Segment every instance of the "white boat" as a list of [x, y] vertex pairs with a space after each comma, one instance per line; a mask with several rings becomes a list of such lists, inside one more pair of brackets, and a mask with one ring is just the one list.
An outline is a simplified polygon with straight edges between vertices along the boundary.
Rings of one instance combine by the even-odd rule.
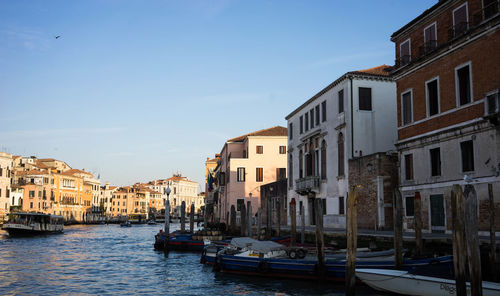
[[[406, 295], [439, 296], [447, 296], [456, 294], [456, 286], [454, 280], [410, 274], [406, 271], [383, 269], [356, 269], [356, 275], [363, 283], [377, 290], [387, 292], [397, 293]], [[482, 281], [483, 292], [483, 296], [496, 296], [500, 295], [500, 283]], [[467, 295], [470, 295], [470, 283], [467, 281]]]
[[17, 212], [9, 214], [9, 220], [4, 224], [2, 228], [8, 232], [10, 236], [25, 236], [41, 234], [46, 234], [59, 233], [63, 232], [64, 228], [64, 221], [62, 216], [38, 213], [32, 213]]

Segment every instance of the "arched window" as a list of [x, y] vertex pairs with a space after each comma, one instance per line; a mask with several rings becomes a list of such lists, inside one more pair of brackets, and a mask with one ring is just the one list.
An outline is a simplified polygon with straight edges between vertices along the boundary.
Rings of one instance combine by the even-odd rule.
[[344, 176], [345, 172], [344, 171], [344, 137], [342, 133], [339, 133], [338, 138], [338, 176]]
[[307, 154], [306, 152], [306, 176], [313, 176], [314, 174], [314, 152], [315, 154], [314, 145], [312, 141], [311, 141], [309, 145], [309, 149]]
[[326, 160], [326, 142], [324, 139], [321, 144], [321, 179], [325, 180], [327, 178], [326, 175], [327, 167]]
[[303, 178], [303, 153], [301, 149], [299, 152], [299, 178]]

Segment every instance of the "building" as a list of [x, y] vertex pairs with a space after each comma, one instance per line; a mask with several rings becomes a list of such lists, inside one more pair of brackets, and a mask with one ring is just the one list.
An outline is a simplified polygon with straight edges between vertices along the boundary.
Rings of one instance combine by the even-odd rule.
[[[168, 198], [170, 202], [170, 210], [177, 216], [180, 212], [180, 207], [183, 200], [186, 205], [186, 211], [190, 211], [191, 204], [197, 202], [198, 186], [198, 182], [192, 181], [178, 173], [173, 175], [171, 178], [159, 180], [151, 181], [147, 183], [142, 183], [141, 185], [160, 193], [163, 203], [163, 204], [158, 210], [164, 209], [167, 198], [166, 189], [170, 188], [171, 192]], [[195, 206], [196, 213], [200, 210], [200, 206]]]
[[205, 208], [206, 221], [214, 222], [214, 203], [216, 202], [218, 195], [214, 190], [216, 186], [215, 181], [215, 175], [216, 175], [215, 171], [220, 161], [220, 154], [215, 154], [215, 157], [211, 159], [207, 158], [205, 165], [206, 170], [205, 175]]
[[[391, 40], [395, 43], [396, 63], [391, 72], [397, 84], [398, 140], [396, 144], [400, 160], [400, 184], [405, 210], [405, 228], [411, 228], [414, 212], [413, 202], [416, 192], [420, 193], [422, 205], [423, 232], [451, 232], [451, 209], [450, 194], [452, 184], [465, 184], [464, 179], [472, 179], [479, 201], [479, 230], [487, 230], [488, 183], [492, 183], [496, 203], [500, 202], [500, 134], [499, 121], [500, 101], [499, 97], [500, 77], [500, 31], [499, 1], [490, 0], [442, 0], [391, 35]], [[496, 226], [500, 228], [500, 220]]]
[[287, 128], [279, 126], [270, 128], [261, 130], [230, 139], [224, 145], [220, 154], [220, 162], [214, 171], [216, 172], [217, 186], [215, 192], [217, 195], [217, 220], [223, 222], [227, 222], [232, 205], [238, 211], [243, 203], [251, 202], [254, 215], [260, 206], [260, 187], [265, 184], [286, 178], [287, 174], [286, 170], [287, 148]]
[[108, 181], [107, 183], [106, 181], [105, 186], [101, 186], [99, 202], [99, 207], [104, 210], [103, 211], [106, 218], [107, 219], [108, 219], [113, 216], [112, 215], [111, 211], [112, 205], [112, 201], [113, 193], [117, 190], [117, 186], [110, 186]]
[[[388, 71], [389, 66], [383, 65], [374, 68], [346, 73], [316, 94], [287, 116], [288, 126], [288, 203], [295, 197], [297, 205], [297, 215], [304, 214], [306, 225], [315, 225], [314, 201], [317, 197], [323, 199], [323, 222], [326, 227], [345, 228], [346, 200], [350, 185], [359, 185], [350, 183], [348, 160], [380, 152], [394, 151], [396, 138], [396, 105], [394, 101], [396, 94], [396, 86]], [[378, 197], [373, 195], [374, 200]]]
[[4, 152], [0, 152], [0, 223], [6, 218], [6, 214], [8, 214], [10, 210], [10, 202], [11, 180], [11, 171], [14, 165], [12, 155]]

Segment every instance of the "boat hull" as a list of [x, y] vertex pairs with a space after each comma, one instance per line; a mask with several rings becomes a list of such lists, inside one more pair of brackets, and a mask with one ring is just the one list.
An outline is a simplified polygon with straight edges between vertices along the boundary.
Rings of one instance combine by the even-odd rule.
[[59, 234], [63, 232], [63, 228], [57, 228], [42, 230], [44, 229], [37, 229], [33, 227], [23, 225], [9, 224], [5, 224], [2, 229], [8, 232], [9, 236], [17, 237], [26, 236], [46, 235], [51, 234]]
[[[369, 286], [377, 290], [387, 292], [418, 296], [420, 295], [431, 296], [443, 296], [456, 294], [456, 288], [455, 281], [453, 280], [439, 278], [426, 276], [422, 276], [410, 274], [404, 271], [394, 270], [356, 269], [356, 275], [363, 282]], [[492, 283], [483, 281], [483, 295], [486, 296], [500, 295], [500, 283]], [[467, 295], [470, 295], [470, 284], [467, 282]]]

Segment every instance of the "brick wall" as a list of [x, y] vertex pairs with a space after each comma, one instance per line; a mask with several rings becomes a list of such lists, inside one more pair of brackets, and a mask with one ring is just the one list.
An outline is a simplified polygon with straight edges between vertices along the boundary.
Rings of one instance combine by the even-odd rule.
[[[384, 153], [377, 153], [349, 160], [349, 186], [361, 185], [358, 196], [359, 201], [358, 208], [358, 228], [363, 229], [375, 229], [378, 224], [378, 194], [377, 177], [380, 176], [384, 177], [383, 181], [384, 193], [384, 204], [392, 204], [393, 189], [397, 187], [397, 157], [393, 156], [389, 156]], [[393, 223], [393, 214], [392, 207], [384, 207], [385, 229], [392, 229]]]

